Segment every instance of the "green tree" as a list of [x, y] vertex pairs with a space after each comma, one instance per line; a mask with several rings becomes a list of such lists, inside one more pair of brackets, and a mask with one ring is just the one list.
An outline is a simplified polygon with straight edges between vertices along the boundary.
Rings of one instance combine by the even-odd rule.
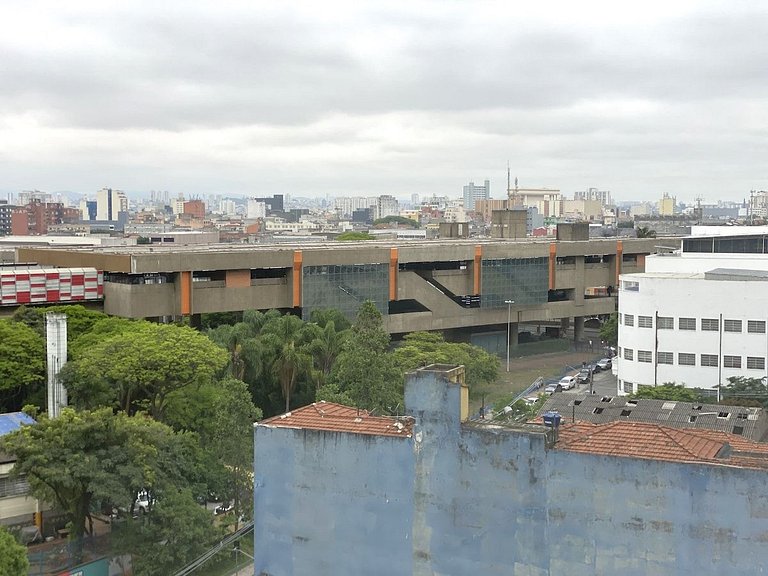
[[46, 335], [45, 315], [50, 312], [67, 314], [67, 333], [69, 346], [81, 336], [89, 331], [95, 323], [108, 317], [104, 313], [88, 309], [81, 305], [68, 304], [42, 307], [31, 307], [21, 306], [14, 312], [13, 320], [27, 325], [36, 331], [42, 338]]
[[351, 324], [344, 314], [337, 309], [316, 309], [311, 312], [310, 318], [310, 322], [316, 324], [322, 328], [324, 328], [331, 321], [334, 323], [336, 331], [341, 332], [350, 328]]
[[306, 335], [304, 331], [305, 326], [301, 319], [292, 315], [285, 315], [265, 325], [262, 331], [263, 335], [263, 342], [273, 350], [273, 360], [272, 364], [274, 371], [277, 375], [283, 397], [285, 401], [285, 412], [290, 411], [290, 400], [300, 374], [308, 374], [311, 362], [311, 358], [306, 349]]
[[403, 407], [403, 373], [398, 367], [393, 356], [389, 351], [389, 335], [384, 328], [381, 315], [373, 303], [367, 300], [360, 308], [348, 338], [346, 338], [331, 374], [331, 381], [338, 386], [338, 392], [346, 394], [356, 406], [379, 413], [394, 413]]
[[693, 402], [700, 401], [700, 394], [698, 390], [673, 383], [664, 383], [663, 385], [652, 387], [643, 387], [639, 389], [637, 393], [630, 395], [630, 398], [646, 399], [654, 399], [674, 401]]
[[339, 234], [336, 238], [337, 241], [347, 242], [352, 241], [359, 241], [374, 240], [376, 237], [366, 232], [349, 231]]
[[656, 231], [646, 226], [636, 227], [637, 238], [656, 238]]
[[92, 507], [97, 502], [108, 502], [127, 508], [133, 505], [134, 496], [139, 489], [162, 486], [175, 476], [174, 470], [181, 465], [175, 460], [173, 469], [161, 466], [161, 447], [172, 445], [172, 431], [162, 424], [142, 416], [130, 417], [123, 413], [114, 414], [111, 408], [77, 412], [68, 407], [55, 419], [41, 418], [37, 424], [24, 427], [0, 438], [0, 450], [17, 457], [12, 474], [26, 476], [33, 496], [56, 505], [65, 515], [71, 526], [71, 533], [75, 542], [81, 543]]
[[[13, 322], [8, 320], [0, 320], [0, 411], [17, 411], [30, 399], [34, 398], [35, 394], [43, 390], [46, 378], [46, 367], [45, 344], [44, 339], [35, 331], [22, 323]], [[40, 406], [41, 399], [37, 399], [36, 405]]]
[[26, 576], [29, 566], [26, 548], [18, 543], [11, 533], [9, 533], [5, 527], [0, 526], [0, 576]]
[[394, 224], [400, 226], [413, 228], [415, 229], [420, 227], [420, 223], [417, 221], [410, 218], [399, 216], [389, 216], [382, 218], [378, 219], [373, 222], [373, 226], [386, 226]]
[[253, 405], [247, 386], [243, 382], [233, 379], [228, 379], [221, 382], [219, 386], [221, 393], [214, 402], [211, 410], [213, 429], [211, 446], [225, 472], [228, 486], [233, 502], [235, 517], [239, 518], [241, 511], [252, 509], [253, 481], [253, 423], [262, 417], [261, 411]]
[[498, 377], [500, 362], [497, 356], [489, 354], [481, 348], [467, 343], [454, 343], [446, 342], [442, 334], [433, 332], [415, 332], [405, 336], [402, 344], [394, 350], [393, 354], [398, 365], [403, 372], [411, 371], [424, 366], [435, 363], [464, 365], [466, 372], [466, 382], [470, 388], [470, 393], [475, 394], [482, 391], [486, 386], [496, 381]]
[[164, 494], [151, 513], [135, 521], [128, 521], [126, 525], [120, 528], [118, 541], [115, 547], [121, 553], [131, 553], [134, 572], [135, 576], [167, 576], [199, 556], [213, 545], [221, 535], [221, 531], [214, 526], [212, 514], [204, 508], [197, 504], [189, 490], [171, 489]]
[[106, 338], [96, 345], [84, 351], [77, 360], [69, 363], [61, 373], [74, 405], [86, 408], [97, 406], [111, 405], [130, 414], [145, 409], [154, 418], [162, 421], [167, 402], [175, 392], [188, 387], [200, 386], [212, 381], [223, 369], [227, 362], [227, 353], [208, 338], [191, 328], [137, 321], [131, 329]]
[[752, 406], [761, 406], [768, 409], [768, 385], [766, 385], [766, 378], [729, 377], [727, 385], [721, 390], [723, 399], [722, 403], [731, 405]]
[[600, 329], [600, 339], [611, 345], [616, 345], [618, 341], [618, 313], [613, 313]]

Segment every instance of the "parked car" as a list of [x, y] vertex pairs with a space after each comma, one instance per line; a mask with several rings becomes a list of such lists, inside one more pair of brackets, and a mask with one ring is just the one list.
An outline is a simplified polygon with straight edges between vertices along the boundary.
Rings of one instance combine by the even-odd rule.
[[577, 380], [575, 376], [565, 376], [560, 380], [559, 384], [563, 390], [568, 390], [576, 386]]
[[214, 511], [214, 514], [219, 515], [226, 514], [232, 511], [235, 508], [231, 502], [224, 502], [217, 506]]
[[584, 384], [590, 382], [591, 372], [589, 368], [585, 368], [580, 371], [576, 377], [578, 382], [579, 383]]
[[601, 370], [607, 370], [611, 369], [612, 365], [612, 360], [609, 358], [603, 358], [596, 363], [596, 367], [600, 369]]
[[558, 383], [547, 385], [543, 392], [549, 395], [553, 394], [553, 393], [562, 391], [562, 386]]

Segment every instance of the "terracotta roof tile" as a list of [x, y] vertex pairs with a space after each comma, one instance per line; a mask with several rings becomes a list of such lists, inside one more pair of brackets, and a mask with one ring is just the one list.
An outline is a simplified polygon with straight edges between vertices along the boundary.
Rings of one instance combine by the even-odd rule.
[[603, 424], [594, 424], [587, 422], [566, 423], [560, 427], [557, 448], [582, 453], [682, 462], [697, 462], [756, 468], [768, 468], [768, 445], [747, 440], [741, 436], [712, 430], [689, 430], [672, 428], [656, 424], [620, 421]]
[[334, 403], [322, 401], [262, 421], [257, 425], [287, 428], [292, 428], [361, 434], [401, 437], [406, 438], [412, 435], [413, 419], [409, 417], [374, 416], [363, 410]]

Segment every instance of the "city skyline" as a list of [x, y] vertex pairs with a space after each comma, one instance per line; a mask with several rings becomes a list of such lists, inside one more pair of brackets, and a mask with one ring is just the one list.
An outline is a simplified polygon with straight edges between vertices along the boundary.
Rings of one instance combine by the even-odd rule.
[[503, 198], [508, 160], [522, 187], [555, 187], [565, 195], [594, 186], [610, 191], [616, 200], [657, 201], [664, 192], [684, 201], [743, 201], [752, 189], [768, 188], [762, 152], [766, 145], [766, 119], [761, 97], [768, 52], [761, 41], [768, 10], [758, 2], [652, 2], [630, 7], [607, 2], [559, 3], [520, 6], [497, 3], [367, 3], [363, 5], [295, 3], [162, 4], [138, 3], [117, 7], [91, 2], [43, 2], [6, 9], [0, 28], [7, 80], [0, 98], [0, 194], [30, 189], [94, 194], [107, 183], [131, 194], [158, 188], [189, 196], [286, 194], [298, 197], [460, 195], [464, 184], [489, 179], [496, 198]]

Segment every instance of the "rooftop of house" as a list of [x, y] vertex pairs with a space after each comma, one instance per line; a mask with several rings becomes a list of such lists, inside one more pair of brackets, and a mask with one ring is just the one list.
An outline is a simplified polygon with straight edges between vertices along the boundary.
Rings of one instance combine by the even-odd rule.
[[768, 469], [768, 444], [749, 441], [740, 436], [713, 430], [693, 430], [677, 429], [652, 423], [616, 421], [602, 424], [584, 422], [566, 423], [559, 427], [556, 448], [575, 452], [609, 456], [626, 457], [674, 462], [701, 463], [761, 469]]
[[375, 416], [364, 410], [324, 401], [320, 401], [284, 414], [276, 416], [259, 422], [257, 426], [301, 429], [358, 434], [409, 438], [412, 434], [413, 424], [413, 419], [409, 417]]
[[539, 412], [539, 416], [548, 411], [558, 411], [566, 421], [574, 420], [600, 424], [617, 421], [655, 423], [674, 428], [715, 430], [741, 436], [750, 441], [764, 441], [768, 439], [768, 413], [763, 408], [730, 406], [696, 402], [670, 401], [650, 399], [631, 399], [627, 397], [594, 395], [554, 394], [547, 399]]

